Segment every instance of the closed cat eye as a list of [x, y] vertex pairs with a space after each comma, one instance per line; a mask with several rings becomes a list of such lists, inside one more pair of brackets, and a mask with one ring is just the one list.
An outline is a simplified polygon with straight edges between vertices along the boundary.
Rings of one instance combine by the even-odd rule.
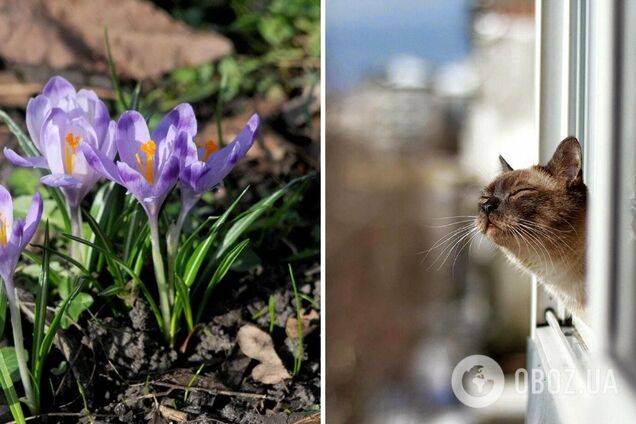
[[526, 188], [522, 188], [515, 191], [510, 194], [510, 196], [515, 196], [519, 194], [531, 192], [535, 192], [538, 191], [534, 188], [528, 187]]

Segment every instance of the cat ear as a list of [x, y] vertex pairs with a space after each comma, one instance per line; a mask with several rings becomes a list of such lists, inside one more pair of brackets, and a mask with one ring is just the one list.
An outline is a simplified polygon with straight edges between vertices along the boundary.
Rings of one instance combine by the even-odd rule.
[[501, 171], [504, 172], [513, 171], [513, 169], [504, 158], [500, 155], [499, 154], [499, 159], [501, 167]]
[[575, 137], [567, 137], [560, 143], [551, 159], [547, 164], [546, 168], [550, 174], [558, 178], [562, 178], [566, 180], [570, 186], [578, 185], [583, 182], [582, 173], [582, 153], [580, 144]]

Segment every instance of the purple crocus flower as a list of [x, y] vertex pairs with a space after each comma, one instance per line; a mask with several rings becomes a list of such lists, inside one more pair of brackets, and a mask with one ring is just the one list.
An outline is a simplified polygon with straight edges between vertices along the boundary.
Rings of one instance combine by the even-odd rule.
[[224, 178], [228, 175], [241, 158], [243, 158], [254, 142], [260, 125], [260, 119], [257, 114], [253, 114], [237, 137], [230, 143], [218, 151], [216, 144], [212, 141], [208, 141], [201, 148], [195, 145], [192, 139], [188, 139], [187, 150], [182, 154], [183, 164], [180, 174], [180, 187], [182, 195], [182, 206], [186, 214], [200, 198], [203, 193], [220, 184]]
[[181, 152], [186, 151], [187, 141], [196, 131], [196, 122], [191, 106], [182, 103], [165, 116], [150, 136], [146, 121], [142, 115], [134, 110], [123, 113], [116, 125], [115, 140], [120, 160], [115, 162], [107, 155], [89, 143], [81, 145], [82, 151], [90, 166], [101, 175], [127, 188], [130, 193], [135, 196], [145, 209], [149, 217], [155, 219], [164, 200], [176, 183], [178, 178], [181, 160]]
[[11, 149], [5, 147], [4, 152], [8, 160], [16, 166], [50, 169], [51, 174], [42, 177], [42, 182], [47, 185], [60, 188], [65, 195], [72, 211], [77, 209], [81, 201], [100, 179], [100, 175], [94, 172], [78, 149], [80, 145], [89, 144], [101, 152], [107, 157], [113, 158], [115, 154], [115, 145], [114, 141], [115, 125], [110, 119], [107, 107], [96, 95], [93, 91], [84, 89], [77, 91], [70, 83], [60, 76], [55, 76], [48, 81], [40, 95], [28, 101], [26, 116], [27, 128], [33, 142], [43, 156], [31, 157], [22, 157]]
[[37, 192], [33, 197], [32, 203], [27, 214], [26, 219], [13, 220], [13, 204], [11, 195], [4, 186], [0, 185], [0, 275], [7, 286], [7, 295], [11, 301], [13, 297], [13, 275], [20, 255], [35, 233], [39, 224], [42, 215], [43, 207], [42, 196]]
[[19, 299], [15, 293], [14, 278], [15, 269], [22, 252], [35, 233], [40, 222], [43, 209], [43, 202], [40, 193], [35, 194], [25, 219], [13, 220], [13, 204], [11, 196], [4, 186], [0, 186], [0, 276], [3, 280], [10, 314], [17, 362], [28, 405], [33, 410], [35, 403], [34, 393], [32, 388], [29, 370], [27, 365], [28, 355], [24, 347], [19, 304]]
[[177, 181], [182, 160], [182, 153], [187, 150], [187, 142], [196, 132], [196, 120], [191, 106], [187, 104], [180, 104], [165, 116], [150, 136], [147, 124], [142, 115], [135, 111], [128, 111], [122, 114], [117, 124], [115, 139], [120, 160], [115, 162], [101, 151], [86, 143], [81, 146], [84, 155], [90, 165], [103, 176], [125, 187], [142, 205], [148, 215], [152, 248], [152, 254], [160, 301], [162, 320], [162, 329], [167, 340], [170, 336], [171, 300], [174, 292], [173, 287], [167, 283], [165, 274], [158, 228], [158, 216], [162, 203]]

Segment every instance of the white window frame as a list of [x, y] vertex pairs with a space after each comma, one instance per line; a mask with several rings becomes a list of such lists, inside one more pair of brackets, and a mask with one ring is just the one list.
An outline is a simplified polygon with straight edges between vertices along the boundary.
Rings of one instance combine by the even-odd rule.
[[613, 236], [617, 224], [614, 217], [619, 193], [616, 189], [617, 170], [620, 165], [617, 150], [621, 132], [619, 96], [624, 88], [620, 76], [619, 61], [625, 34], [620, 24], [625, 2], [620, 0], [536, 0], [535, 17], [537, 22], [536, 53], [536, 95], [539, 156], [543, 164], [548, 160], [559, 142], [568, 135], [575, 135], [581, 140], [584, 150], [584, 178], [589, 188], [587, 240], [587, 283], [589, 314], [585, 322], [578, 320], [568, 321], [567, 311], [555, 300], [549, 298], [537, 284], [533, 282], [531, 330], [528, 346], [528, 368], [563, 374], [575, 370], [574, 387], [584, 392], [590, 370], [604, 374], [611, 371], [616, 383], [616, 392], [571, 395], [563, 392], [530, 393], [526, 423], [636, 423], [636, 386], [613, 358], [609, 339], [612, 308], [611, 282], [617, 272], [613, 258], [617, 243]]

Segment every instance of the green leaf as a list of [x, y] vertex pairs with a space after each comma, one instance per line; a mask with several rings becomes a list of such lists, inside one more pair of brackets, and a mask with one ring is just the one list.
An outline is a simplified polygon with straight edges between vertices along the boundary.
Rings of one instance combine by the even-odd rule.
[[4, 392], [6, 400], [12, 416], [17, 424], [26, 424], [26, 422], [23, 411], [16, 392], [11, 376], [11, 372], [7, 363], [11, 358], [5, 358], [5, 352], [0, 348], [0, 384]]
[[120, 285], [111, 285], [98, 293], [98, 296], [103, 297], [107, 297], [111, 296], [116, 295], [124, 291], [125, 291], [125, 287], [123, 287]]
[[[45, 326], [47, 311], [47, 304], [50, 262], [49, 239], [49, 222], [45, 221], [44, 246], [48, 248], [42, 251], [41, 273], [38, 283], [38, 288], [36, 293], [34, 321], [34, 332], [33, 345], [31, 363], [34, 364], [38, 361], [38, 348], [41, 344], [45, 333]], [[34, 381], [35, 385], [39, 387], [41, 381]]]
[[288, 264], [289, 273], [292, 284], [295, 300], [295, 306], [297, 318], [297, 326], [298, 324], [297, 332], [298, 336], [297, 343], [297, 348], [294, 352], [294, 364], [293, 375], [297, 375], [299, 372], [301, 367], [304, 354], [303, 339], [303, 325], [301, 303], [299, 294], [296, 282], [291, 265]]
[[14, 346], [7, 346], [0, 348], [0, 351], [4, 357], [5, 363], [10, 374], [12, 381], [16, 382], [20, 381], [19, 367], [17, 357]]
[[227, 232], [219, 248], [216, 253], [216, 259], [217, 259], [224, 255], [227, 249], [233, 245], [245, 232], [249, 230], [252, 225], [259, 217], [273, 206], [277, 200], [285, 194], [293, 182], [276, 191], [267, 197], [258, 202], [251, 207], [236, 220]]
[[[189, 254], [189, 248], [200, 231], [207, 226], [207, 224], [211, 218], [208, 218], [192, 233], [180, 247], [176, 257], [177, 269], [183, 269], [184, 258]], [[210, 234], [215, 233], [227, 220], [240, 201], [249, 189], [248, 185], [234, 201], [215, 222], [210, 229]]]
[[117, 94], [117, 101], [118, 111], [122, 112], [128, 109], [121, 87], [116, 68], [112, 55], [109, 40], [108, 30], [106, 26], [104, 26], [104, 39], [105, 47], [107, 55], [107, 61], [112, 82], [114, 88]]
[[273, 46], [277, 46], [294, 36], [295, 32], [293, 27], [283, 16], [266, 16], [261, 19], [258, 26], [259, 31], [263, 38]]
[[18, 168], [13, 169], [8, 181], [8, 184], [11, 189], [12, 196], [27, 195], [31, 195], [39, 189], [41, 184], [38, 172], [32, 169]]
[[255, 269], [262, 265], [262, 261], [260, 257], [256, 254], [254, 250], [248, 247], [242, 253], [232, 266], [231, 269], [232, 271], [245, 273]]
[[96, 244], [103, 248], [107, 252], [104, 256], [107, 263], [108, 263], [108, 267], [117, 283], [123, 286], [124, 284], [123, 278], [119, 269], [113, 262], [111, 258], [115, 255], [109, 240], [102, 230], [100, 226], [91, 215], [87, 211], [83, 211], [89, 225], [95, 236]]
[[79, 293], [69, 304], [67, 308], [66, 313], [62, 321], [61, 325], [63, 329], [67, 329], [71, 324], [77, 321], [82, 312], [90, 308], [94, 300], [90, 294], [86, 293]]
[[187, 287], [191, 287], [202, 263], [214, 241], [217, 235], [217, 231], [214, 231], [200, 244], [197, 247], [187, 263], [184, 276], [183, 277], [184, 283]]
[[55, 336], [59, 328], [69, 305], [80, 292], [87, 280], [83, 278], [76, 278], [74, 281], [74, 290], [61, 304], [55, 311], [53, 318], [46, 332], [41, 344], [37, 348], [37, 360], [33, 365], [33, 373], [34, 381], [39, 382], [41, 380], [44, 364], [49, 353]]
[[[114, 255], [110, 258], [125, 271], [132, 278], [142, 291], [152, 310], [158, 323], [160, 330], [163, 330], [163, 320], [158, 307], [152, 296], [143, 282], [135, 272], [122, 260]], [[70, 234], [63, 234], [63, 236], [70, 239], [99, 250], [106, 254], [109, 254], [105, 249], [79, 237], [76, 237]], [[60, 252], [52, 252], [55, 254], [66, 257], [66, 259], [75, 262], [77, 266], [82, 266], [67, 256], [59, 253]]]
[[243, 251], [249, 244], [250, 240], [246, 239], [238, 244], [222, 258], [205, 291], [202, 302], [200, 303], [197, 315], [197, 322], [199, 322], [206, 305], [212, 292], [225, 276], [233, 264]]

